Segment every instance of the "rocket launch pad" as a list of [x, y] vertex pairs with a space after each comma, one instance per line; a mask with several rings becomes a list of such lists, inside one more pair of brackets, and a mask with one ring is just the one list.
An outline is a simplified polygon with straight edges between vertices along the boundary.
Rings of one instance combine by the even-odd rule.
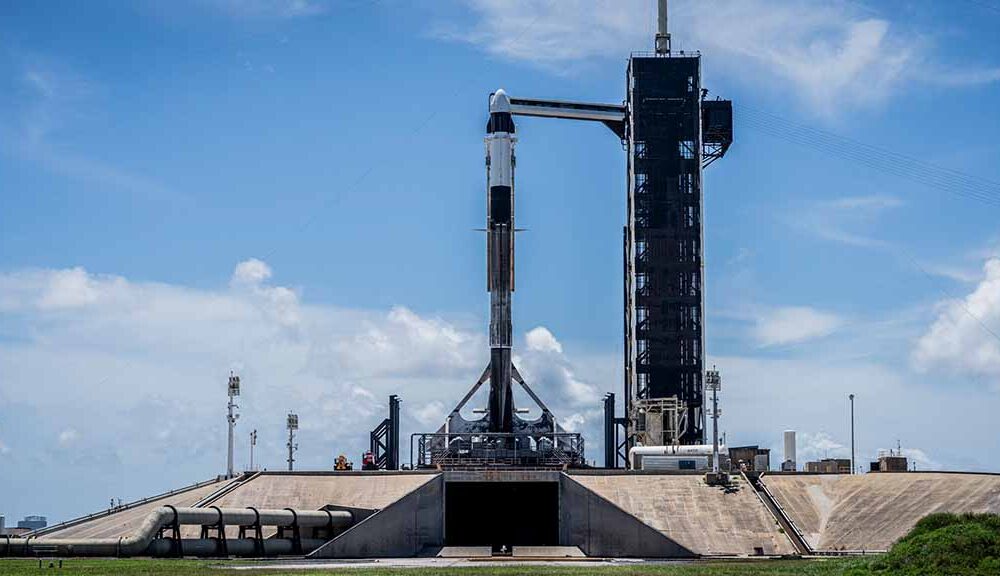
[[[436, 433], [417, 435], [417, 467], [511, 466], [556, 467], [564, 468], [584, 465], [582, 435], [567, 432], [559, 426], [550, 410], [526, 383], [512, 362], [512, 297], [515, 285], [514, 247], [515, 243], [515, 129], [510, 98], [502, 89], [491, 95], [485, 142], [487, 178], [486, 218], [487, 252], [487, 289], [490, 295], [490, 362], [477, 382], [452, 411], [444, 424]], [[541, 411], [540, 417], [531, 421], [520, 418], [513, 399], [513, 383], [520, 385]], [[487, 381], [490, 387], [486, 409], [475, 410], [485, 416], [477, 420], [466, 420], [460, 412]]]

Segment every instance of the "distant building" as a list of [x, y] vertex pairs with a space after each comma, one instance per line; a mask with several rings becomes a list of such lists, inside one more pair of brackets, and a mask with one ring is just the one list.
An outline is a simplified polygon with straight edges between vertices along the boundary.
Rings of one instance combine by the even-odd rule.
[[835, 474], [851, 474], [851, 463], [850, 459], [842, 459], [826, 458], [826, 459], [806, 463], [805, 471], [812, 473]]
[[43, 516], [27, 516], [22, 520], [18, 521], [17, 526], [18, 529], [36, 530], [47, 527], [47, 519]]
[[897, 455], [881, 455], [878, 460], [880, 472], [906, 472], [908, 469], [908, 461], [905, 456]]
[[753, 446], [730, 447], [729, 452], [729, 457], [733, 471], [753, 471], [764, 472], [770, 469], [769, 463], [770, 449]]

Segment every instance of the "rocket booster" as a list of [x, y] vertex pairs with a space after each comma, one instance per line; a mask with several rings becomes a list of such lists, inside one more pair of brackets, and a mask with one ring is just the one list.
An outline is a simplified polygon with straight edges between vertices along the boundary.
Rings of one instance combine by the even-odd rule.
[[508, 97], [502, 89], [494, 93], [490, 100], [490, 117], [487, 125], [486, 148], [487, 189], [487, 288], [490, 294], [491, 311], [490, 332], [491, 353], [489, 418], [491, 432], [511, 432], [513, 427], [512, 368], [511, 354], [512, 334], [511, 308], [514, 285], [514, 156], [515, 130]]

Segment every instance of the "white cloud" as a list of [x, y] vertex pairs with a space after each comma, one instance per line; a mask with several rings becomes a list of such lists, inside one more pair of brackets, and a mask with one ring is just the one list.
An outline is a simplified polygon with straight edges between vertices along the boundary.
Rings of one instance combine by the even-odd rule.
[[4, 456], [10, 453], [11, 449], [5, 444], [3, 440], [0, 440], [0, 456]]
[[25, 96], [12, 98], [9, 109], [14, 113], [9, 117], [0, 116], [0, 150], [19, 159], [33, 162], [56, 174], [89, 184], [99, 190], [109, 189], [123, 191], [155, 199], [189, 203], [190, 198], [164, 184], [130, 170], [75, 151], [61, 140], [62, 135], [79, 129], [79, 120], [93, 115], [93, 110], [106, 101], [107, 90], [98, 83], [55, 61], [35, 55], [20, 57], [22, 72], [19, 78]]
[[[235, 266], [233, 278], [243, 280], [215, 289], [198, 289], [89, 272], [83, 268], [0, 271], [0, 435], [19, 450], [0, 452], [12, 460], [0, 477], [0, 489], [26, 493], [24, 514], [45, 505], [53, 517], [94, 511], [111, 491], [128, 500], [219, 474], [226, 460], [225, 385], [230, 369], [237, 369], [242, 381], [237, 438], [237, 466], [246, 460], [246, 434], [258, 429], [257, 461], [266, 468], [284, 467], [284, 415], [290, 410], [300, 414], [298, 466], [305, 469], [330, 468], [335, 455], [344, 453], [353, 459], [368, 445], [368, 432], [386, 416], [388, 394], [401, 395], [403, 433], [437, 430], [448, 410], [476, 380], [489, 358], [484, 326], [467, 326], [400, 306], [387, 310], [346, 309], [309, 303], [293, 289], [275, 284], [275, 275], [264, 261]], [[534, 330], [532, 340], [545, 333], [541, 350], [519, 344], [519, 369], [555, 414], [589, 436], [592, 454], [599, 453], [599, 393], [592, 381], [578, 377], [576, 366], [560, 353], [562, 346], [547, 329]], [[57, 478], [56, 469], [88, 480], [70, 494], [56, 481], [29, 484], [31, 478]], [[608, 358], [582, 372], [602, 382]], [[402, 458], [408, 460], [408, 444], [404, 443]], [[155, 479], [144, 472], [156, 468]]]
[[[843, 106], [861, 106], [880, 102], [912, 80], [963, 85], [998, 81], [996, 68], [964, 71], [944, 76], [916, 72], [928, 68], [949, 69], [932, 63], [933, 47], [920, 32], [906, 29], [849, 1], [822, 2], [795, 0], [777, 3], [763, 0], [718, 0], [708, 10], [701, 1], [671, 2], [670, 26], [675, 49], [697, 49], [710, 56], [713, 68], [726, 71], [748, 83], [762, 84], [774, 90], [791, 89], [800, 99], [822, 114], [832, 114]], [[466, 0], [473, 22], [455, 22], [437, 27], [433, 33], [442, 38], [470, 43], [490, 53], [560, 71], [582, 61], [611, 58], [618, 61], [631, 51], [652, 49], [656, 1], [584, 0]]]
[[989, 377], [996, 384], [1000, 379], [1000, 340], [997, 336], [1000, 331], [1000, 258], [987, 260], [984, 266], [984, 274], [976, 288], [965, 298], [940, 303], [937, 318], [924, 335], [917, 341], [913, 354], [913, 360], [918, 369], [929, 370], [956, 371], [961, 374]]
[[569, 360], [563, 353], [563, 347], [546, 327], [536, 327], [528, 332], [525, 337], [526, 343], [525, 351], [514, 359], [531, 387], [546, 392], [539, 395], [548, 403], [550, 399], [573, 406], [596, 406], [600, 399], [600, 392], [596, 386], [578, 377]]
[[[851, 434], [849, 394], [855, 393], [856, 460], [862, 467], [876, 457], [879, 449], [900, 439], [904, 446], [919, 446], [924, 453], [941, 455], [932, 467], [939, 469], [995, 470], [994, 455], [1000, 454], [993, 414], [998, 401], [996, 391], [977, 389], [957, 389], [954, 382], [912, 374], [897, 362], [864, 358], [860, 352], [850, 361], [832, 358], [825, 348], [795, 359], [731, 357], [709, 357], [709, 364], [718, 366], [723, 376], [723, 390], [719, 399], [723, 414], [721, 424], [729, 445], [758, 444], [772, 449], [771, 462], [776, 466], [782, 459], [782, 430], [799, 430], [798, 457], [800, 467], [805, 461], [826, 457], [849, 457]], [[855, 345], [861, 351], [871, 346], [871, 341], [861, 338]], [[973, 439], [963, 445], [955, 445], [954, 437]], [[950, 435], [940, 435], [940, 429], [949, 429]]]
[[918, 448], [902, 448], [902, 454], [907, 458], [910, 465], [916, 464], [916, 470], [937, 470], [941, 469], [941, 465], [937, 461], [933, 459], [925, 452]]
[[825, 337], [831, 334], [843, 325], [843, 319], [833, 314], [824, 312], [808, 307], [785, 307], [772, 310], [761, 315], [757, 318], [754, 330], [754, 335], [758, 344], [763, 347], [780, 346], [800, 343]]
[[849, 210], [872, 211], [879, 211], [890, 208], [895, 208], [903, 205], [902, 200], [896, 196], [880, 194], [873, 194], [862, 196], [849, 196], [840, 198], [829, 203], [829, 206], [840, 209]]
[[562, 346], [547, 328], [539, 326], [526, 333], [525, 337], [527, 349], [540, 352], [550, 352], [560, 354], [563, 352]]
[[39, 308], [46, 309], [73, 308], [87, 305], [96, 301], [98, 297], [98, 291], [88, 275], [84, 269], [78, 267], [67, 270], [59, 270], [52, 274], [44, 291], [39, 298], [38, 303]]
[[829, 434], [825, 432], [797, 432], [797, 464], [800, 469], [804, 469], [806, 462], [819, 460], [827, 458], [843, 458], [851, 456], [849, 447], [837, 441]]
[[864, 248], [885, 251], [897, 250], [891, 243], [873, 236], [873, 232], [878, 230], [877, 221], [887, 211], [903, 206], [903, 201], [895, 196], [880, 194], [869, 195], [849, 196], [827, 201], [815, 202], [806, 207], [783, 217], [790, 227], [805, 234], [824, 240], [858, 248]]
[[447, 412], [443, 403], [438, 400], [434, 400], [423, 405], [415, 410], [413, 414], [417, 421], [424, 426], [426, 430], [434, 430], [443, 423], [447, 415]]
[[564, 418], [560, 419], [559, 424], [568, 432], [578, 432], [586, 422], [586, 417], [579, 413], [574, 413]]
[[269, 279], [272, 274], [271, 268], [264, 262], [256, 258], [252, 258], [241, 262], [236, 266], [232, 276], [232, 284], [256, 285]]

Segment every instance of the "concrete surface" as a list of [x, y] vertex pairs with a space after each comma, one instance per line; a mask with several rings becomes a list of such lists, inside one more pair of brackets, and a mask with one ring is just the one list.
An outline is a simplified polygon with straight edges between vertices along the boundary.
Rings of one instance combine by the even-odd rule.
[[584, 558], [586, 556], [579, 547], [575, 546], [513, 546], [512, 551], [512, 556], [516, 558]]
[[345, 531], [309, 555], [310, 558], [373, 558], [414, 556], [427, 548], [444, 546], [443, 477], [439, 475], [420, 475], [423, 482], [401, 497]]
[[598, 557], [659, 558], [672, 557], [696, 557], [696, 553], [679, 544], [610, 501], [578, 482], [579, 478], [565, 475], [561, 484], [560, 521], [560, 544], [578, 546], [587, 556]]
[[[765, 555], [795, 554], [794, 548], [750, 486], [738, 476], [734, 478], [735, 490], [706, 486], [702, 475], [578, 475], [568, 474], [570, 478], [639, 520], [676, 545], [697, 555], [753, 555], [756, 547], [762, 548]], [[684, 554], [667, 554], [672, 557]]]
[[442, 548], [435, 556], [439, 558], [488, 558], [492, 556], [492, 546], [447, 546]]
[[110, 513], [106, 516], [98, 517], [79, 524], [45, 534], [39, 539], [52, 538], [111, 538], [124, 536], [129, 534], [140, 526], [149, 513], [162, 506], [169, 505], [180, 507], [190, 507], [204, 497], [234, 481], [230, 480], [210, 484], [174, 494], [145, 503], [132, 508]]
[[[433, 478], [434, 474], [352, 473], [288, 473], [266, 472], [245, 482], [210, 504], [222, 508], [289, 508], [315, 510], [331, 505], [336, 508], [378, 510], [384, 508]], [[41, 538], [110, 538], [126, 536], [139, 526], [152, 510], [165, 505], [187, 507], [236, 480], [214, 483], [175, 494], [47, 534]], [[200, 536], [200, 527], [185, 526], [181, 528], [182, 538], [196, 538]], [[238, 530], [235, 526], [226, 529], [227, 537], [237, 537]], [[267, 526], [264, 530], [265, 538], [273, 535], [276, 529]]]
[[263, 474], [214, 502], [214, 506], [229, 508], [241, 508], [250, 506], [258, 508], [292, 508], [310, 510], [318, 510], [327, 505], [336, 505], [377, 510], [384, 508], [433, 478], [434, 474], [401, 474], [370, 472], [364, 475], [335, 473], [317, 474], [302, 474], [269, 472]]
[[920, 518], [934, 512], [987, 512], [1000, 513], [1000, 475], [961, 473], [906, 472], [902, 473], [875, 473], [855, 475], [763, 475], [763, 482], [814, 550], [886, 550], [913, 527]]

